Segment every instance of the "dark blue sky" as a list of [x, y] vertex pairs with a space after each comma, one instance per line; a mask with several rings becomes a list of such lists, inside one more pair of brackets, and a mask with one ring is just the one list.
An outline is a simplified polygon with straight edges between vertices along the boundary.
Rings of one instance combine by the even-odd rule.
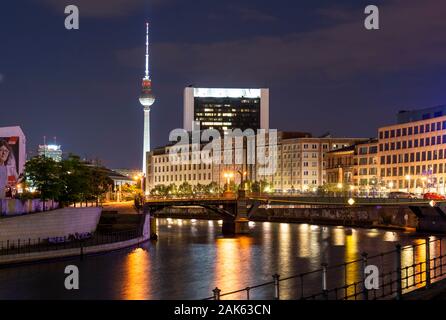
[[[32, 150], [47, 137], [57, 136], [65, 151], [102, 160], [107, 166], [139, 168], [142, 156], [143, 113], [138, 98], [144, 67], [144, 21], [151, 21], [152, 59], [152, 77], [157, 101], [152, 110], [152, 146], [158, 146], [167, 142], [169, 130], [182, 126], [182, 91], [186, 85], [217, 87], [270, 87], [270, 127], [282, 130], [310, 131], [317, 136], [329, 131], [336, 136], [374, 137], [378, 126], [393, 123], [397, 110], [430, 106], [446, 103], [446, 36], [446, 2], [439, 0], [333, 1], [297, 0], [193, 0], [3, 0], [0, 9], [0, 126], [20, 125], [28, 137], [28, 148]], [[363, 27], [364, 9], [367, 4], [378, 4], [381, 15], [381, 31], [367, 31]], [[69, 31], [64, 28], [65, 4], [78, 4], [81, 14], [80, 31]]]

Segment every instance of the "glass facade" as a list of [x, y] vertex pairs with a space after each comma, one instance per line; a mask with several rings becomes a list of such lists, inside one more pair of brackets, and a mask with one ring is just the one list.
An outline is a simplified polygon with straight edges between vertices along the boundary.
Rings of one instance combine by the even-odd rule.
[[200, 126], [201, 130], [210, 129], [215, 129], [221, 132], [230, 129], [240, 129], [243, 131], [247, 129], [252, 129], [255, 131], [260, 128], [260, 98], [230, 98], [208, 97], [195, 97], [194, 102], [194, 120], [200, 122]]

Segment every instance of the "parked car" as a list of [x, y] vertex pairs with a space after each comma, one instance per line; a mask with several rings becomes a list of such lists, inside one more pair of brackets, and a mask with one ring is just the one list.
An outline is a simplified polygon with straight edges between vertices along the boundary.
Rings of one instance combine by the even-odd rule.
[[416, 199], [416, 195], [412, 193], [406, 192], [401, 192], [397, 191], [399, 192], [390, 192], [389, 194], [389, 198], [394, 199]]
[[436, 193], [430, 192], [425, 194], [424, 194], [423, 198], [427, 200], [446, 200], [446, 197], [442, 195]]

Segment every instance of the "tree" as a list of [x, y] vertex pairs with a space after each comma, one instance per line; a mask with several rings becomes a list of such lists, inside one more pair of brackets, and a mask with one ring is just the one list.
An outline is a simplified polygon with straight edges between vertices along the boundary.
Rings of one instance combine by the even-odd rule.
[[198, 195], [200, 196], [205, 194], [205, 185], [203, 185], [199, 183], [193, 187], [193, 194]]
[[36, 189], [40, 196], [40, 198], [43, 202], [43, 210], [46, 210], [45, 200], [56, 200], [61, 196], [64, 186], [60, 178], [61, 167], [59, 163], [50, 158], [39, 156], [33, 158], [26, 163], [25, 168], [25, 177], [30, 186]]
[[216, 182], [212, 182], [210, 183], [204, 187], [204, 190], [205, 194], [209, 195], [213, 195], [217, 194], [217, 195], [221, 193], [221, 189], [217, 183]]
[[178, 190], [176, 185], [172, 183], [173, 184], [170, 184], [167, 188], [167, 194], [170, 196], [174, 196], [178, 194]]
[[189, 183], [185, 181], [178, 187], [178, 194], [184, 196], [188, 196], [192, 195], [193, 189], [192, 191], [192, 187]]
[[85, 165], [78, 156], [71, 154], [67, 158], [61, 162], [61, 174], [60, 178], [63, 182], [64, 186], [60, 201], [67, 203], [73, 203], [80, 202], [85, 200], [85, 195], [89, 186], [89, 181], [87, 169]]
[[158, 196], [167, 196], [168, 194], [168, 188], [166, 186], [162, 185], [157, 185], [149, 192], [153, 195]]
[[94, 166], [87, 168], [88, 193], [87, 197], [92, 199], [96, 201], [96, 205], [99, 205], [99, 199], [102, 195], [106, 193], [109, 187], [113, 185], [113, 181], [105, 172], [104, 168]]
[[265, 180], [260, 180], [262, 181], [255, 181], [251, 183], [251, 191], [257, 193], [267, 192], [267, 191], [271, 189], [271, 185]]

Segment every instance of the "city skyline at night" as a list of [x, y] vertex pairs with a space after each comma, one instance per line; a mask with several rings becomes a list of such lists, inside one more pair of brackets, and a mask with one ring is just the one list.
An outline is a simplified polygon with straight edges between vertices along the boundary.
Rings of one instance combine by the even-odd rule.
[[[279, 5], [272, 5], [265, 1], [226, 2], [221, 4], [195, 3], [187, 6], [179, 1], [133, 1], [129, 4], [115, 0], [102, 7], [95, 1], [79, 1], [81, 25], [79, 30], [67, 30], [63, 27], [65, 2], [48, 0], [41, 2], [26, 0], [27, 5], [23, 11], [17, 2], [7, 2], [6, 7], [11, 14], [4, 17], [0, 35], [7, 45], [2, 53], [5, 64], [0, 65], [0, 103], [8, 109], [0, 125], [20, 125], [29, 138], [30, 150], [36, 148], [43, 135], [57, 135], [67, 150], [89, 158], [100, 159], [111, 167], [141, 167], [141, 151], [143, 126], [138, 102], [140, 70], [143, 66], [141, 38], [145, 36], [141, 26], [147, 20], [151, 20], [152, 30], [154, 89], [157, 93], [157, 112], [152, 113], [152, 147], [165, 145], [170, 130], [182, 127], [183, 88], [189, 85], [211, 87], [270, 87], [270, 127], [282, 130], [296, 130], [310, 132], [317, 136], [329, 131], [336, 136], [375, 136], [376, 128], [391, 122], [395, 113], [402, 109], [416, 109], [443, 104], [446, 100], [442, 89], [444, 81], [444, 47], [441, 34], [443, 3], [433, 0], [425, 2], [377, 1], [381, 14], [381, 30], [368, 31], [363, 28], [365, 1], [347, 1], [335, 5], [327, 1], [303, 1], [296, 10], [285, 0]], [[203, 29], [196, 18], [201, 16], [209, 27]], [[172, 7], [184, 13], [181, 17], [171, 15]], [[28, 55], [28, 49], [33, 51], [32, 59]]]
[[[105, 317], [129, 306], [130, 312], [169, 319], [197, 319], [257, 317], [284, 319], [307, 314], [331, 320], [336, 314], [358, 318], [370, 309], [393, 319], [406, 319], [406, 313], [434, 311], [430, 304], [417, 307], [415, 300], [446, 300], [446, 37], [446, 2], [442, 0], [224, 0], [3, 0], [0, 12], [0, 291], [0, 302], [18, 316], [23, 310], [66, 317], [52, 306], [70, 300], [65, 310], [77, 318], [84, 318], [96, 304]], [[374, 305], [377, 300], [386, 300], [395, 312], [395, 316]], [[39, 299], [27, 308], [25, 302]], [[140, 300], [130, 305], [124, 300]]]

